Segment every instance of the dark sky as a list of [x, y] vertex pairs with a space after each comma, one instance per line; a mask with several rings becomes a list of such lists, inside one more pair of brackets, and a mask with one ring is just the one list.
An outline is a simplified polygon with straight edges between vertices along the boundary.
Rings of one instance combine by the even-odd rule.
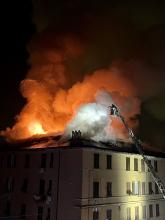
[[22, 0], [15, 0], [3, 7], [6, 14], [3, 20], [4, 24], [1, 31], [3, 34], [2, 49], [1, 53], [4, 57], [1, 59], [0, 90], [1, 105], [0, 112], [0, 128], [2, 129], [13, 124], [15, 115], [19, 112], [24, 103], [24, 101], [19, 92], [19, 83], [26, 75], [30, 66], [28, 63], [29, 55], [27, 48], [29, 41], [33, 39], [36, 35], [42, 38], [45, 33], [54, 36], [62, 34], [73, 33], [87, 46], [87, 51], [83, 59], [72, 66], [79, 65], [79, 71], [84, 72], [91, 71], [98, 68], [104, 68], [116, 63], [135, 84], [139, 90], [139, 96], [142, 101], [140, 121], [139, 134], [142, 140], [151, 142], [154, 145], [161, 149], [165, 149], [164, 139], [165, 131], [165, 66], [165, 5], [160, 1], [140, 1], [80, 0]]

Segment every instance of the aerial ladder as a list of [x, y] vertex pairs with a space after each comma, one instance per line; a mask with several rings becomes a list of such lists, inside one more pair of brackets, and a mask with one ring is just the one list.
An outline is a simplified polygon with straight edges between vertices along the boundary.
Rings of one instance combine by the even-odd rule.
[[155, 171], [150, 161], [144, 153], [142, 148], [141, 145], [141, 141], [138, 139], [136, 137], [133, 132], [129, 127], [124, 118], [121, 114], [119, 109], [116, 105], [112, 104], [113, 105], [109, 106], [110, 111], [110, 115], [119, 117], [123, 123], [128, 132], [129, 136], [132, 140], [136, 147], [139, 153], [142, 157], [148, 168], [152, 176], [160, 191], [164, 199], [165, 199], [165, 187], [163, 183]]

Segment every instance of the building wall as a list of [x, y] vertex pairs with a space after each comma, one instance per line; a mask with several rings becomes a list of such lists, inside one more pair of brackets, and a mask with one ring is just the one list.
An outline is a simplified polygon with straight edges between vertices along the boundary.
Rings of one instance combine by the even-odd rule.
[[[148, 169], [145, 166], [145, 172], [141, 172], [141, 161], [142, 157], [140, 155], [124, 153], [119, 153], [111, 152], [106, 150], [88, 149], [83, 149], [83, 174], [82, 205], [81, 203], [83, 209], [82, 214], [82, 220], [93, 220], [93, 211], [99, 210], [99, 220], [106, 220], [106, 210], [111, 208], [112, 212], [112, 219], [115, 220], [123, 219], [123, 220], [127, 219], [127, 208], [130, 207], [131, 209], [131, 219], [135, 219], [135, 207], [139, 206], [139, 219], [142, 219], [142, 206], [146, 205], [147, 213], [147, 220], [149, 217], [149, 205], [153, 203], [153, 215], [152, 219], [164, 220], [165, 213], [164, 211], [165, 207], [165, 203], [162, 198], [161, 194], [153, 194], [149, 195], [148, 188], [148, 182], [152, 182], [153, 185], [154, 186], [154, 182]], [[128, 195], [126, 185], [127, 181], [131, 183], [131, 192], [132, 190], [132, 181], [140, 181], [140, 189], [141, 187], [142, 182], [146, 182], [146, 194], [142, 196], [142, 189], [141, 189], [138, 195]], [[165, 159], [150, 157], [153, 165], [155, 159], [158, 164], [158, 173], [161, 178], [165, 184], [165, 177], [164, 173]], [[99, 198], [93, 198], [93, 184], [94, 180], [99, 182]], [[93, 161], [94, 159], [93, 157], [94, 153], [99, 153], [100, 157], [100, 165], [99, 169], [94, 169]], [[112, 182], [112, 196], [108, 197], [106, 193], [106, 186], [107, 182]], [[112, 169], [107, 169], [106, 164], [106, 158], [108, 154], [112, 155]], [[130, 157], [130, 171], [126, 171], [126, 157]], [[160, 216], [156, 218], [155, 208], [156, 204], [159, 204], [160, 212]], [[134, 171], [134, 158], [138, 158], [138, 171]], [[153, 186], [153, 191], [155, 190]]]

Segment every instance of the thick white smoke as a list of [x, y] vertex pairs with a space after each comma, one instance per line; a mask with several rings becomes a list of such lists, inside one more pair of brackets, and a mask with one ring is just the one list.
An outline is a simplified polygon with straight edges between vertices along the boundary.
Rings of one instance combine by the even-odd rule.
[[111, 124], [112, 121], [109, 112], [108, 106], [110, 106], [113, 102], [109, 92], [105, 91], [106, 90], [102, 90], [97, 93], [95, 98], [95, 102], [82, 105], [77, 111], [74, 118], [68, 124], [66, 128], [66, 134], [69, 135], [71, 134], [73, 130], [80, 130], [83, 137], [95, 140], [96, 141], [106, 140], [110, 139], [114, 139], [116, 138], [115, 131], [112, 129]]

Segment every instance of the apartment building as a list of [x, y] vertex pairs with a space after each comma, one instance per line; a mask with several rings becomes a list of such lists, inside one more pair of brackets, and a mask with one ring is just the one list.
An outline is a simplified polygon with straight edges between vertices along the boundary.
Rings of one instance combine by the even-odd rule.
[[[55, 142], [44, 141], [32, 143], [17, 147], [7, 146], [1, 146], [0, 157], [0, 219], [9, 219], [46, 220], [63, 220], [67, 219], [72, 220], [134, 220], [150, 219], [155, 220], [163, 220], [165, 215], [165, 202], [150, 174], [141, 156], [137, 152], [134, 146], [129, 143], [122, 142], [110, 143], [100, 143], [84, 140], [79, 140], [64, 143], [60, 145]], [[160, 178], [165, 184], [165, 154], [148, 150], [146, 153]]]

